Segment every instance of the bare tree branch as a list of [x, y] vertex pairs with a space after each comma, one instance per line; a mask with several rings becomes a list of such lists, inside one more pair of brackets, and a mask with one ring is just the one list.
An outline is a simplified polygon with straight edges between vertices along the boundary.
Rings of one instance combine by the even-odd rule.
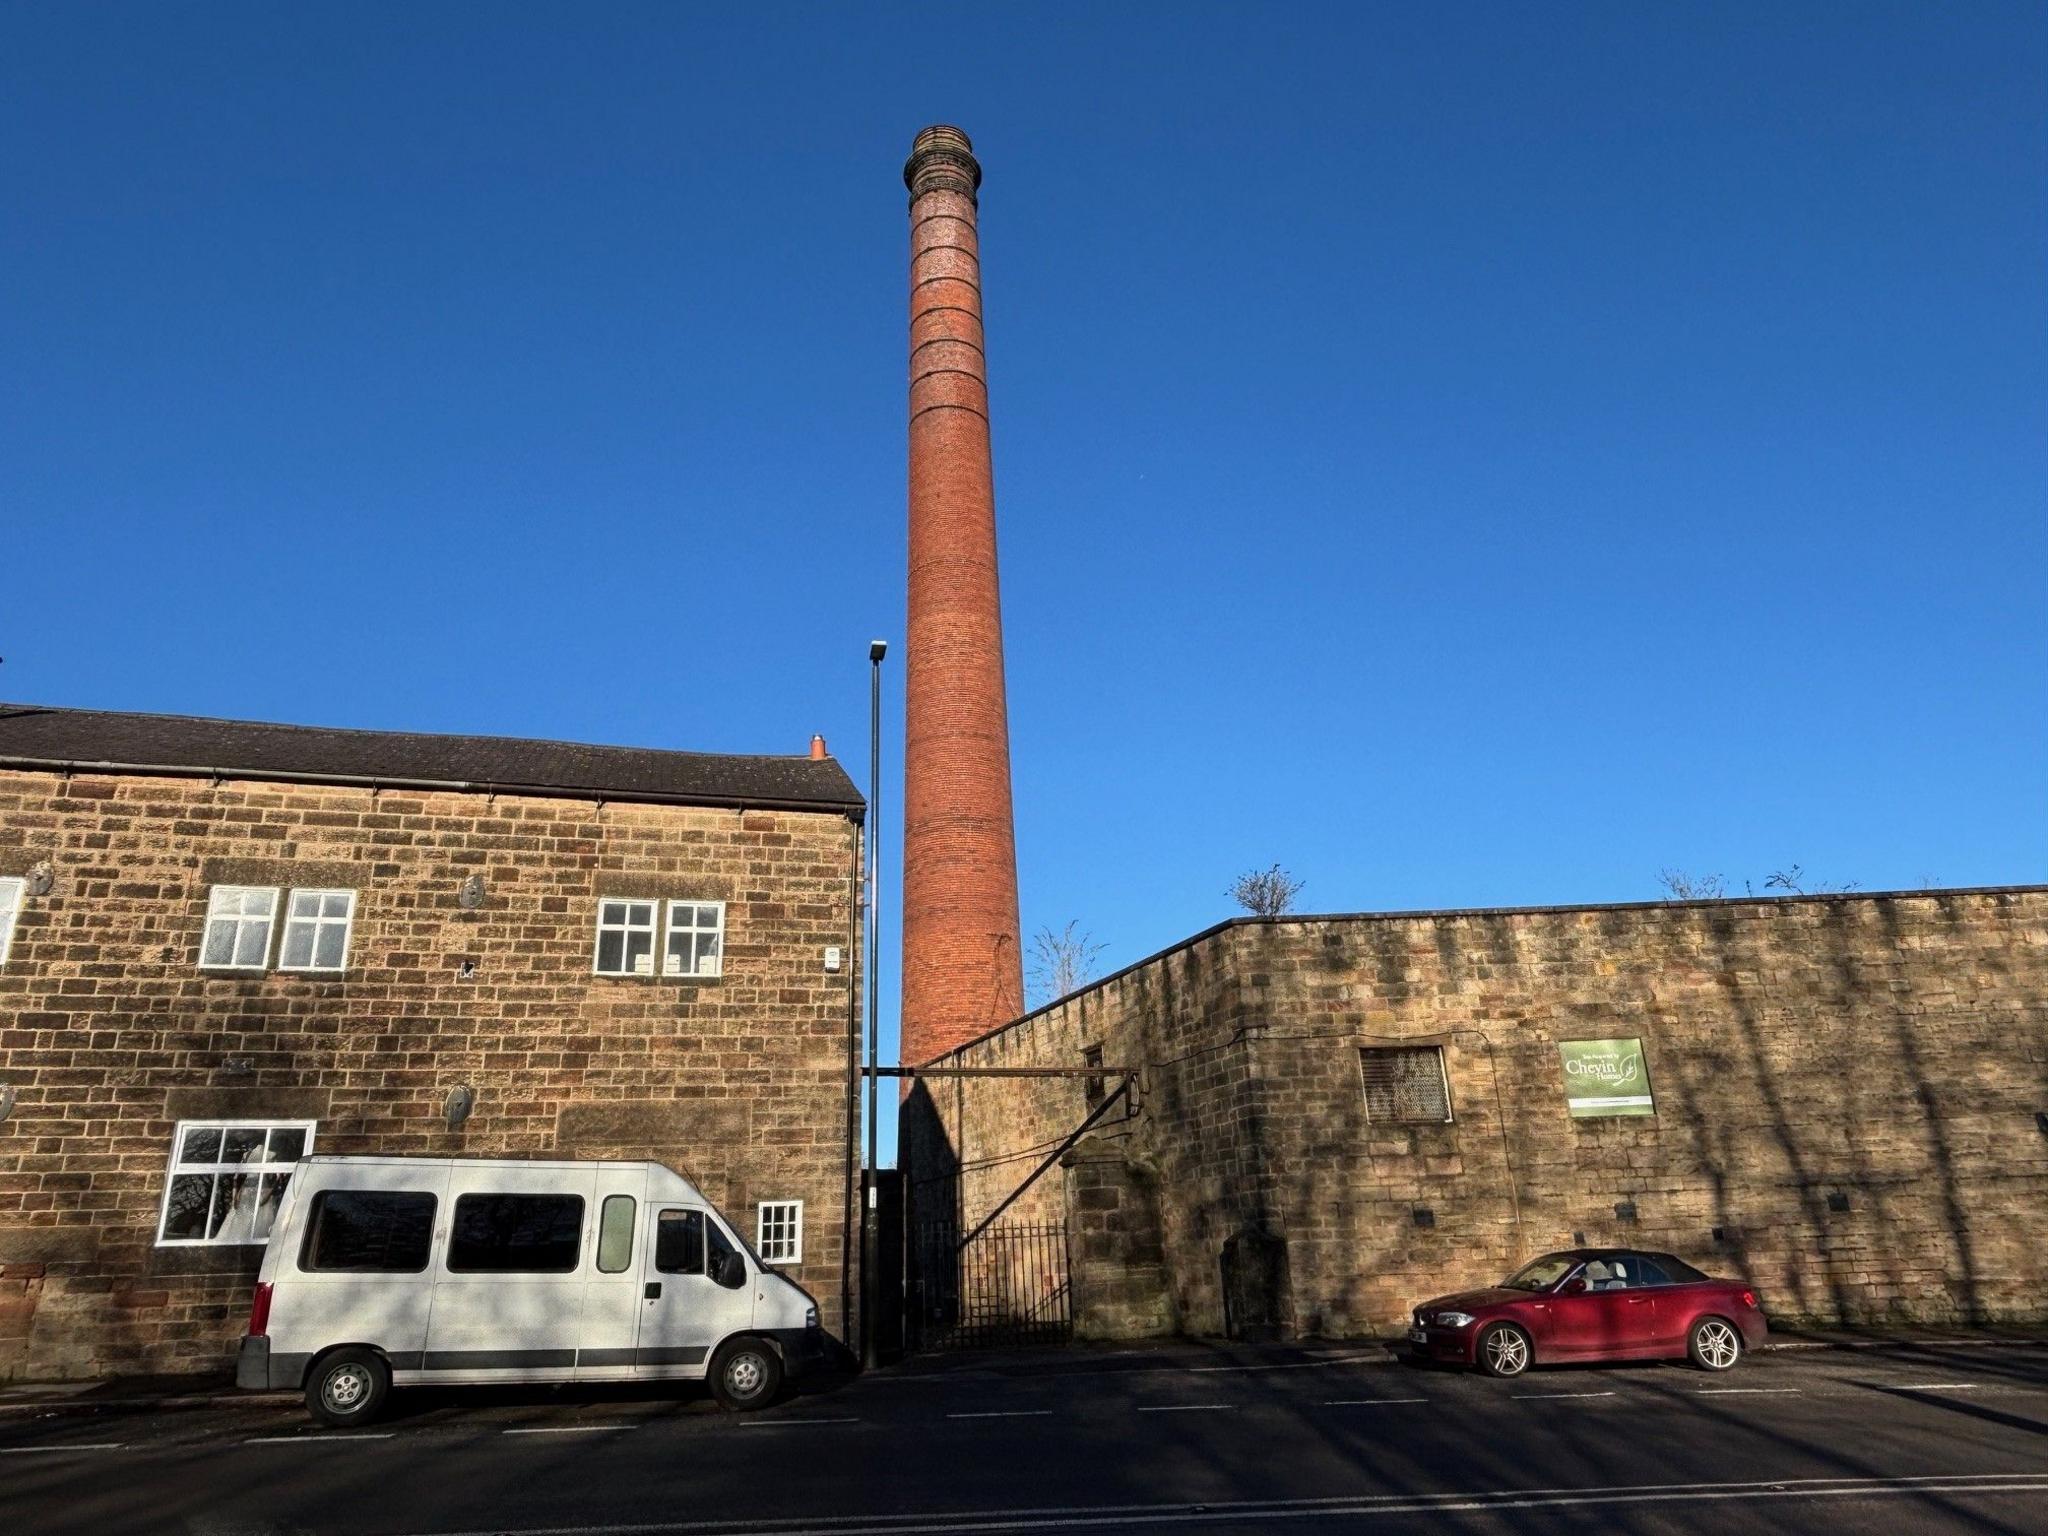
[[1658, 882], [1673, 901], [1719, 899], [1724, 893], [1723, 878], [1719, 873], [1696, 876], [1675, 868], [1665, 868], [1659, 872]]
[[1293, 877], [1277, 863], [1265, 870], [1253, 870], [1240, 875], [1226, 893], [1253, 915], [1278, 916], [1290, 911], [1295, 898], [1304, 887], [1306, 883]]
[[1094, 977], [1095, 963], [1105, 945], [1094, 940], [1092, 934], [1079, 928], [1076, 918], [1056, 932], [1048, 926], [1038, 930], [1031, 939], [1028, 967], [1033, 1006], [1039, 1006], [1066, 996], [1086, 985]]

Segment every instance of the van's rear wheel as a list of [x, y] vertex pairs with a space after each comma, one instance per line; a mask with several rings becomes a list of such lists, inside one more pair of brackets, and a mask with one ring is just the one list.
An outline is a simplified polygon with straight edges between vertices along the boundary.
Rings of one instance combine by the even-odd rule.
[[315, 1419], [332, 1427], [355, 1427], [372, 1421], [381, 1413], [390, 1391], [390, 1373], [385, 1361], [375, 1351], [358, 1346], [333, 1351], [316, 1362], [309, 1374], [305, 1391], [307, 1407]]
[[780, 1391], [783, 1375], [782, 1363], [774, 1347], [762, 1339], [743, 1337], [729, 1341], [721, 1347], [713, 1358], [708, 1376], [713, 1396], [726, 1410], [738, 1412], [761, 1408], [773, 1402]]

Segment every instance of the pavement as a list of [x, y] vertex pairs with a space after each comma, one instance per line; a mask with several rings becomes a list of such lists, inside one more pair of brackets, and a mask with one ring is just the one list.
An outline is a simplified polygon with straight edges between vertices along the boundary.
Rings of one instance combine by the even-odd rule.
[[1930, 1335], [1773, 1350], [1720, 1377], [1667, 1364], [1553, 1367], [1508, 1382], [1397, 1363], [1376, 1346], [1201, 1346], [928, 1357], [864, 1376], [825, 1378], [779, 1407], [746, 1417], [721, 1414], [696, 1387], [425, 1390], [397, 1394], [385, 1422], [349, 1433], [316, 1429], [296, 1401], [172, 1391], [88, 1411], [50, 1401], [0, 1419], [0, 1531], [50, 1536], [485, 1536], [935, 1536], [989, 1532], [1248, 1531], [1751, 1533], [1821, 1530], [1859, 1536], [2048, 1533], [2048, 1351], [2039, 1340]]

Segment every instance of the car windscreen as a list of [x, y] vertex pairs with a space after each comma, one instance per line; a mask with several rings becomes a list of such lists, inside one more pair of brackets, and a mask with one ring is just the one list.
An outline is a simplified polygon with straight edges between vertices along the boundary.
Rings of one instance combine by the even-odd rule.
[[1502, 1288], [1534, 1292], [1547, 1291], [1573, 1269], [1578, 1261], [1574, 1256], [1566, 1254], [1544, 1256], [1530, 1263], [1502, 1282]]

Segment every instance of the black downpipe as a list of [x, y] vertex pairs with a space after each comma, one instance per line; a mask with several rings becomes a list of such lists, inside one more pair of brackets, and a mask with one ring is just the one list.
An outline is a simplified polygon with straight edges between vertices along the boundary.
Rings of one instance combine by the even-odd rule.
[[860, 1075], [859, 1038], [859, 976], [862, 924], [861, 862], [865, 828], [856, 820], [850, 826], [850, 920], [848, 980], [845, 1178], [843, 1182], [841, 1336], [850, 1344], [853, 1324], [856, 1166], [859, 1145], [858, 1090]]

